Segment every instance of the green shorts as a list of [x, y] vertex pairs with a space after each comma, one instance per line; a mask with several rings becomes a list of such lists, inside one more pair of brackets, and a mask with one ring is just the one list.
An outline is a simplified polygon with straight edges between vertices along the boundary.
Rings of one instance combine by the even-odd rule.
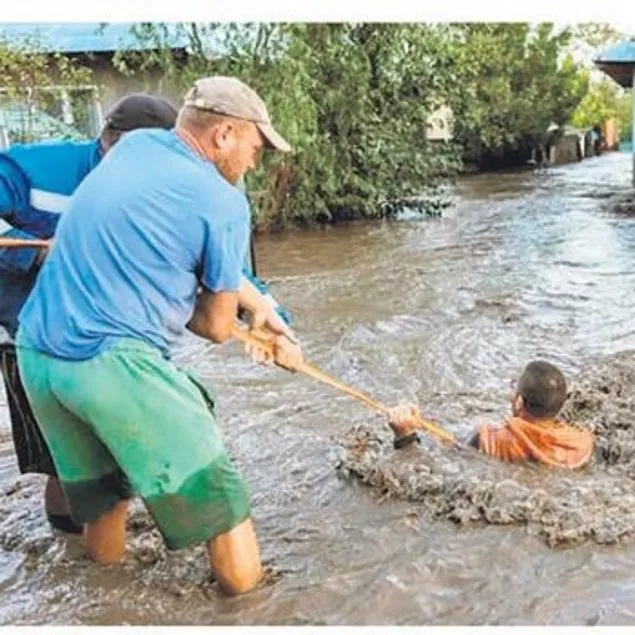
[[155, 347], [133, 339], [123, 339], [105, 352], [85, 361], [69, 361], [48, 356], [34, 349], [23, 334], [18, 333], [17, 346], [19, 369], [30, 403], [50, 450], [73, 517], [79, 523], [91, 523], [121, 500], [133, 494], [142, 498], [170, 550], [212, 538], [228, 531], [246, 519], [250, 513], [249, 495], [245, 484], [226, 451], [214, 416], [214, 396], [197, 381], [165, 359]]

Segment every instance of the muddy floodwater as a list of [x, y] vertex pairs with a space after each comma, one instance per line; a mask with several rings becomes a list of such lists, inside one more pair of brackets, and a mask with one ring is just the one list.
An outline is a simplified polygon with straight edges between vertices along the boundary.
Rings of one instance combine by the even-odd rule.
[[224, 435], [250, 486], [257, 529], [268, 574], [265, 584], [246, 597], [226, 599], [209, 577], [202, 548], [166, 553], [142, 507], [136, 506], [130, 520], [130, 545], [124, 566], [100, 568], [86, 559], [76, 538], [64, 539], [49, 529], [41, 509], [42, 478], [34, 475], [19, 477], [12, 448], [4, 395], [0, 395], [0, 624], [635, 624], [635, 354], [635, 216], [613, 202], [630, 193], [631, 157], [614, 152], [576, 164], [541, 170], [478, 175], [462, 179], [456, 187], [457, 205], [440, 219], [351, 225], [258, 239], [259, 272], [294, 313], [308, 360], [388, 404], [415, 399], [424, 413], [461, 437], [479, 423], [499, 421], [507, 412], [511, 383], [527, 361], [540, 356], [562, 366], [572, 389], [565, 416], [595, 430], [599, 440], [592, 465], [578, 474], [499, 464], [425, 440], [420, 446], [394, 453], [384, 420], [356, 402], [306, 378], [251, 364], [235, 343], [216, 348], [189, 337], [177, 357], [216, 387]]

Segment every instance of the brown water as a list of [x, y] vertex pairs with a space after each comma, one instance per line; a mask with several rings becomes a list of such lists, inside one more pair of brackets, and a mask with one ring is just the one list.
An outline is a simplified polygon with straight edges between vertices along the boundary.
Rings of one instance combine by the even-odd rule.
[[[360, 424], [383, 426], [384, 421], [355, 402], [305, 378], [253, 365], [234, 343], [215, 348], [190, 339], [179, 355], [182, 363], [194, 367], [217, 388], [225, 436], [250, 485], [263, 556], [276, 572], [275, 580], [246, 597], [225, 599], [208, 580], [201, 548], [168, 555], [160, 549], [141, 511], [133, 517], [130, 554], [123, 567], [99, 567], [87, 561], [76, 541], [51, 534], [40, 510], [40, 477], [18, 477], [3, 406], [0, 436], [0, 487], [13, 492], [0, 503], [0, 623], [69, 624], [538, 624], [635, 623], [635, 543], [605, 546], [592, 543], [556, 550], [521, 526], [459, 525], [433, 519], [413, 502], [378, 499], [373, 490], [341, 477], [335, 468], [343, 454], [342, 443], [350, 427]], [[544, 171], [480, 175], [460, 181], [457, 207], [438, 220], [353, 225], [258, 240], [260, 274], [273, 280], [274, 293], [293, 309], [308, 359], [387, 403], [416, 399], [427, 416], [436, 417], [456, 433], [467, 432], [476, 422], [499, 419], [505, 412], [510, 383], [528, 359], [545, 355], [573, 377], [604, 356], [635, 348], [635, 270], [635, 220], [605, 211], [606, 196], [629, 191], [631, 159], [627, 154], [614, 154]], [[457, 454], [455, 472], [471, 469]], [[406, 452], [392, 460], [409, 461]]]

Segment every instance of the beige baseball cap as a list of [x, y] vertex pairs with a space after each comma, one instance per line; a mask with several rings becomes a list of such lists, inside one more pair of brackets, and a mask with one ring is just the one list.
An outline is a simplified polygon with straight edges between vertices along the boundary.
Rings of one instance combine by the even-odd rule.
[[262, 134], [268, 147], [284, 152], [291, 152], [291, 145], [274, 129], [264, 102], [255, 91], [235, 77], [221, 76], [213, 76], [197, 80], [184, 97], [184, 105], [253, 122], [258, 128]]

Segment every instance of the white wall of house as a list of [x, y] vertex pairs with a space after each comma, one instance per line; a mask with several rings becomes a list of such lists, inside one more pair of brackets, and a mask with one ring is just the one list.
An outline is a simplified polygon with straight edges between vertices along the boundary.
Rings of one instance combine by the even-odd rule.
[[448, 141], [452, 139], [452, 134], [453, 114], [451, 109], [444, 104], [431, 114], [427, 120], [426, 135], [426, 139], [433, 141]]

